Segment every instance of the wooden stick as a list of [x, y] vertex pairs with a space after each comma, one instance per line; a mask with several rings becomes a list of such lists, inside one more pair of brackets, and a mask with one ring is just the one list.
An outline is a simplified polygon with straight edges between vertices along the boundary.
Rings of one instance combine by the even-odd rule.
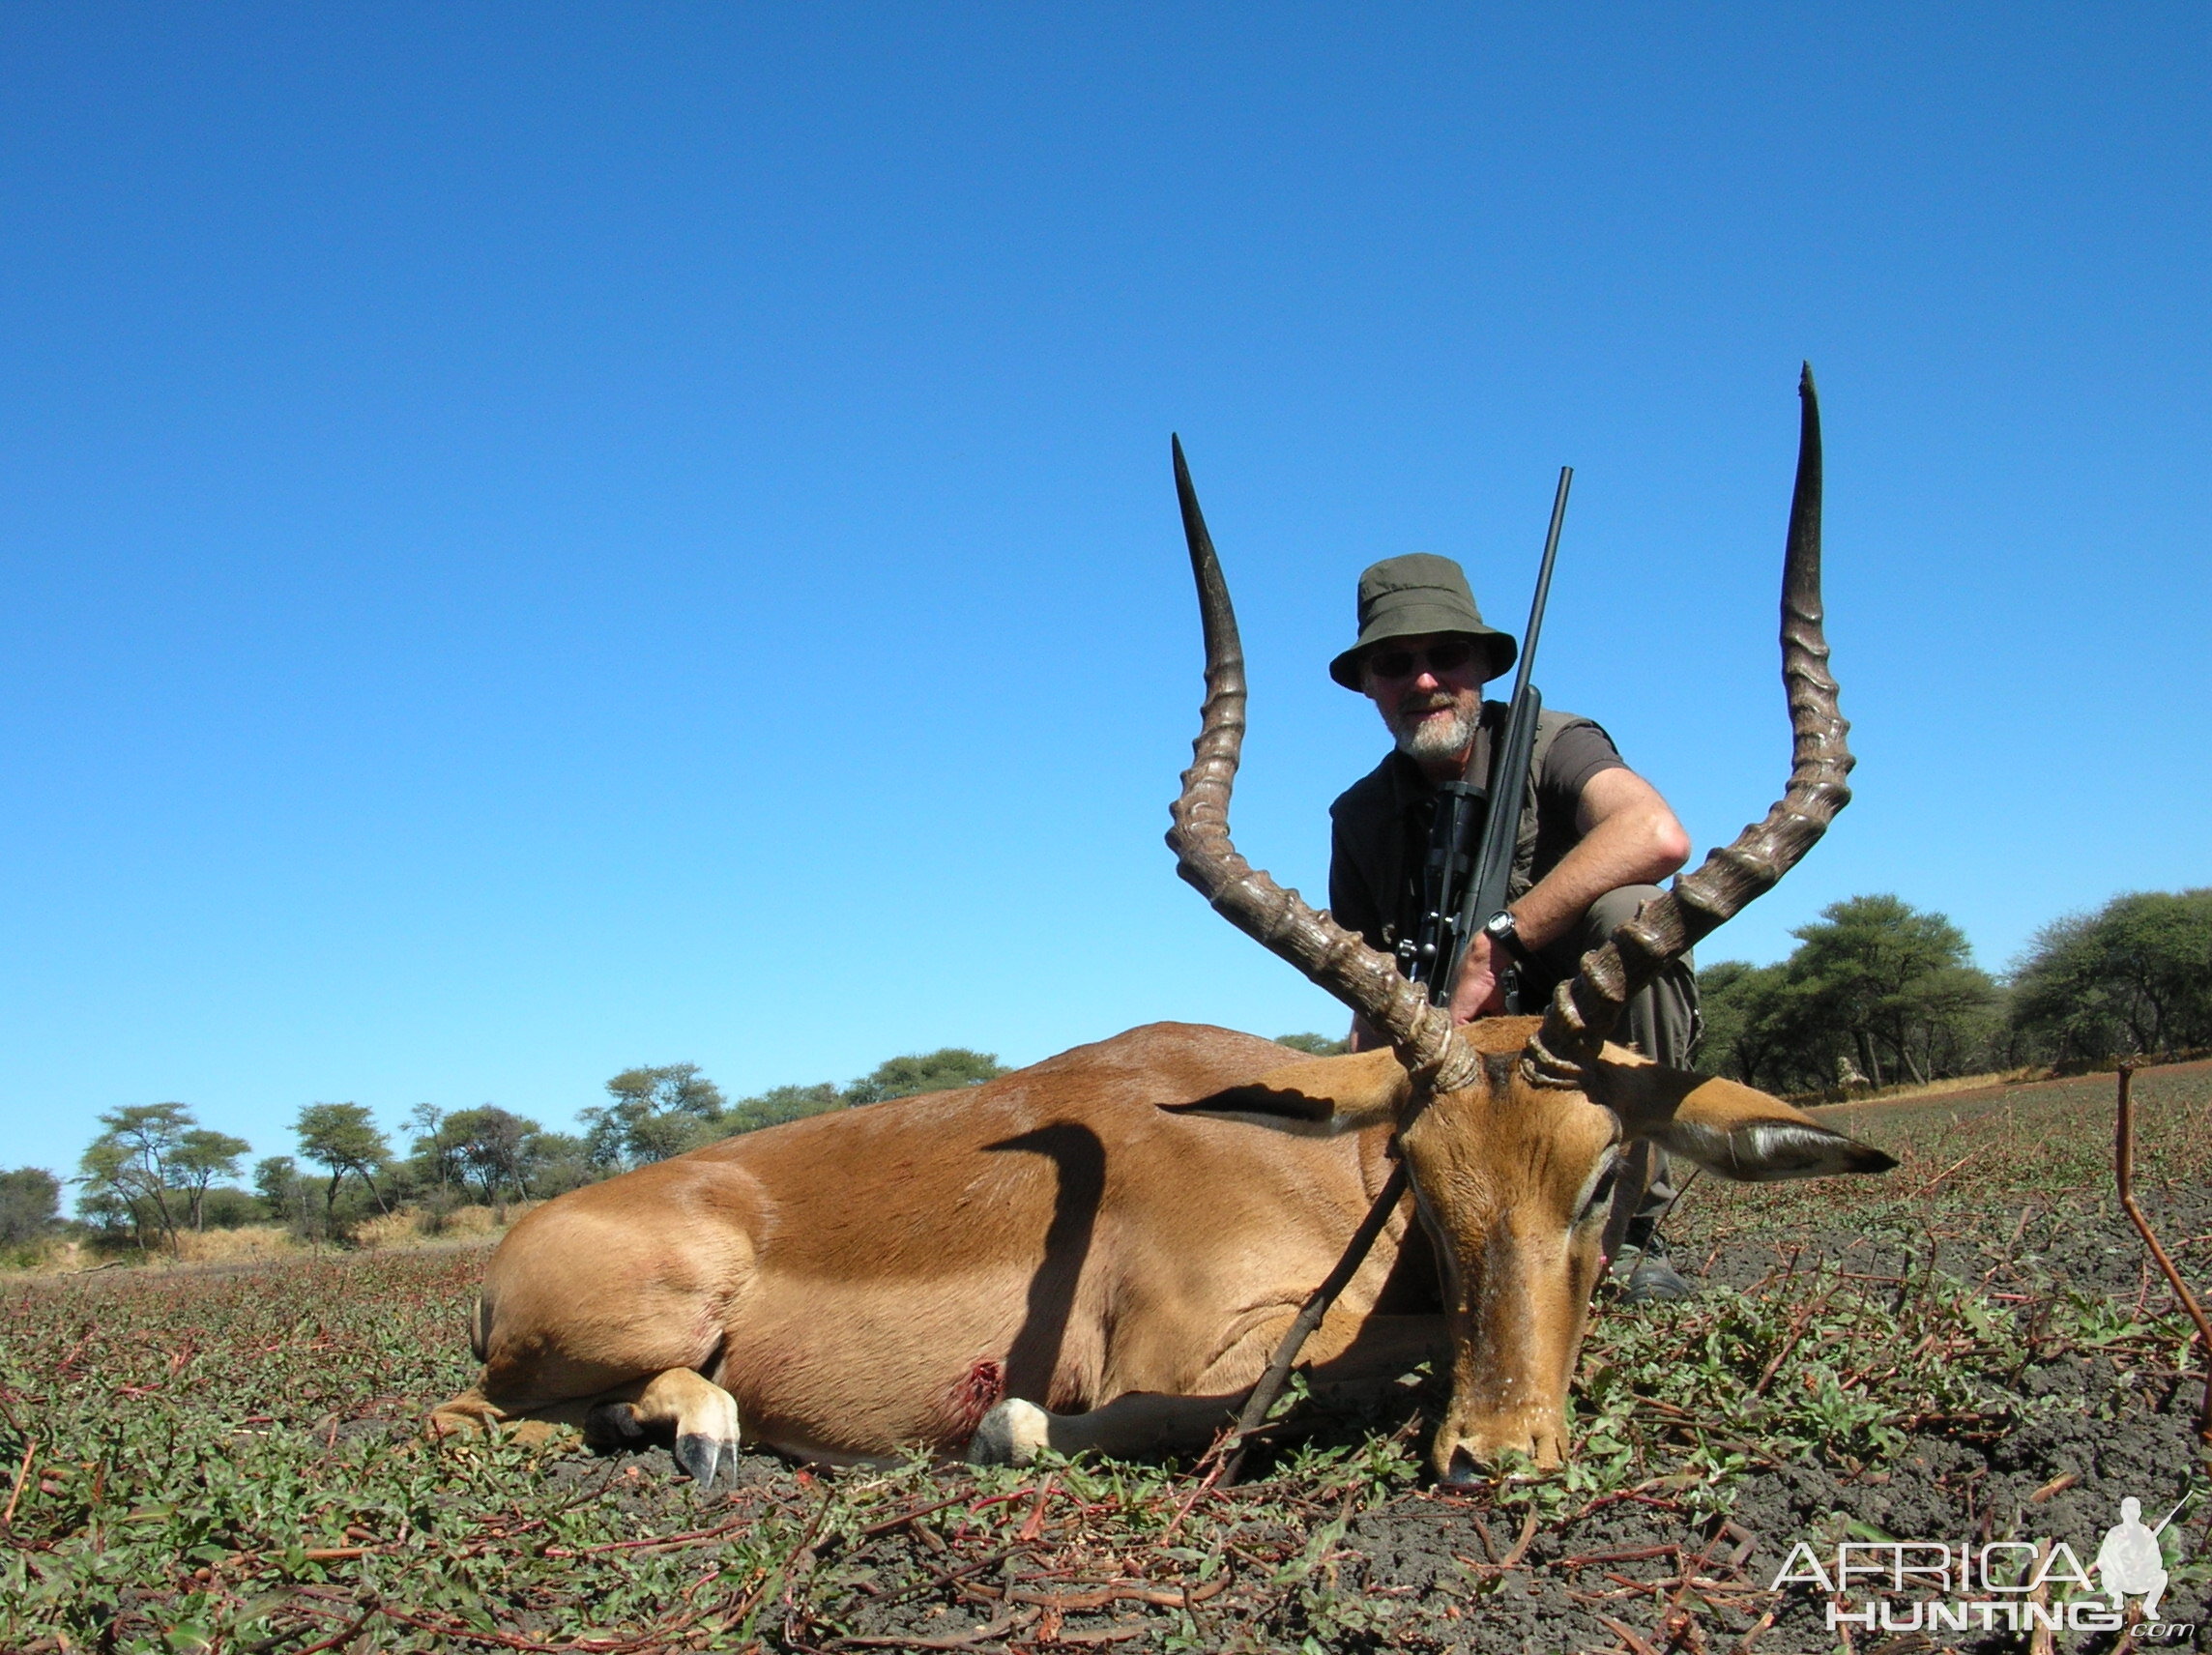
[[11, 1524], [21, 1493], [26, 1483], [33, 1460], [39, 1444], [37, 1437], [31, 1437], [27, 1442], [22, 1460], [4, 1512], [0, 1512], [0, 1524]]
[[1374, 1243], [1407, 1190], [1410, 1176], [1403, 1158], [1396, 1163], [1334, 1268], [1305, 1302], [1248, 1398], [1230, 1436], [1216, 1452], [1226, 1458], [1219, 1481], [1225, 1485], [1236, 1483], [1249, 1437], [1264, 1421], [1280, 1394], [1301, 1349], [1365, 1260]]
[[2180, 1303], [2196, 1324], [2204, 1349], [2207, 1371], [2197, 1422], [2198, 1439], [2212, 1445], [2212, 1323], [2155, 1235], [2148, 1221], [2136, 1203], [2133, 1188], [2134, 1137], [2132, 1080], [2137, 1063], [2132, 1060], [2121, 1063], [2117, 1073], [2115, 1172], [2119, 1200]]

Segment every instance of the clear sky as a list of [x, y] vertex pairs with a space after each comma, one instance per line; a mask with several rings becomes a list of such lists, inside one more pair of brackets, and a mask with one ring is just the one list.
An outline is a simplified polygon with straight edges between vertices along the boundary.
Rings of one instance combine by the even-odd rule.
[[697, 1060], [732, 1093], [862, 1073], [892, 1053], [964, 1043], [1022, 1063], [1156, 1017], [1334, 1031], [1345, 1017], [1177, 882], [1159, 834], [1197, 717], [1199, 644], [1168, 468], [1168, 432], [1181, 432], [1245, 624], [1254, 724], [1235, 822], [1252, 858], [1321, 898], [1327, 801], [1381, 754], [1373, 711], [1326, 680], [1366, 561], [1417, 548], [1461, 557], [1494, 619], [1519, 629], [1557, 465], [1578, 475], [1538, 676], [1550, 704], [1598, 716], [1706, 848], [1765, 809], [1786, 769], [1773, 620], [1802, 358], [1817, 365], [1827, 422], [1829, 627], [1860, 763], [1857, 800], [1805, 865], [1704, 951], [1774, 959], [1825, 902], [1879, 889], [1952, 915], [1996, 970], [2048, 919], [2124, 890], [2212, 884], [2205, 641], [2211, 15], [2202, 6], [569, 6], [527, 4], [15, 6], [0, 13], [0, 1163], [72, 1170], [102, 1109], [175, 1099], [273, 1154], [303, 1103], [502, 1105], [562, 1126], [624, 1065]]

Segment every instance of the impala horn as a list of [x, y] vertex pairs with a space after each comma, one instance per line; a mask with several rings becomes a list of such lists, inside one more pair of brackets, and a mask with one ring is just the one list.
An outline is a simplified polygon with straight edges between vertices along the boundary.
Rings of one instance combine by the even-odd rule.
[[1731, 845], [1713, 850], [1701, 867], [1646, 905], [1605, 943], [1583, 957], [1577, 976], [1560, 985], [1522, 1058], [1525, 1076], [1539, 1086], [1576, 1087], [1632, 999], [1657, 973], [1779, 881], [1819, 839], [1850, 796], [1847, 778], [1852, 765], [1822, 624], [1820, 582], [1821, 449], [1817, 393], [1809, 363], [1802, 371], [1800, 447], [1785, 561], [1781, 616], [1782, 669], [1793, 732], [1793, 763], [1788, 789], [1761, 823], [1746, 828]]
[[1228, 808], [1245, 728], [1246, 685], [1240, 641], [1230, 596], [1178, 439], [1171, 436], [1175, 476], [1202, 617], [1206, 653], [1206, 693], [1192, 765], [1184, 773], [1166, 842], [1179, 857], [1178, 872], [1228, 919], [1351, 1008], [1388, 1039], [1410, 1071], [1446, 1091], [1472, 1084], [1480, 1061], [1454, 1031], [1447, 1009], [1429, 1004], [1421, 989], [1399, 973], [1393, 961], [1245, 861], [1230, 841]]

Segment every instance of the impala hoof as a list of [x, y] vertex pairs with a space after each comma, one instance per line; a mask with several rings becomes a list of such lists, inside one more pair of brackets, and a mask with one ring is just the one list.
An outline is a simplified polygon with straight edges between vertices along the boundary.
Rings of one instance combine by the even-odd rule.
[[704, 1489], [713, 1489], [719, 1468], [726, 1458], [734, 1476], [736, 1468], [738, 1444], [735, 1440], [723, 1441], [709, 1436], [694, 1434], [679, 1434], [674, 1446], [675, 1457], [683, 1469]]
[[1015, 1397], [998, 1403], [985, 1414], [970, 1443], [967, 1462], [979, 1466], [1028, 1466], [1049, 1445], [1049, 1414], [1034, 1404]]

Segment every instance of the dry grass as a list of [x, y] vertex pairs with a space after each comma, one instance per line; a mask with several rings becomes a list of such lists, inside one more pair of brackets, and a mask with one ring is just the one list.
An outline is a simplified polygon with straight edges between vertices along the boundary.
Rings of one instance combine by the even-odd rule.
[[196, 1232], [183, 1231], [176, 1235], [173, 1260], [187, 1263], [234, 1263], [273, 1259], [298, 1252], [300, 1246], [282, 1226], [259, 1225]]
[[56, 1237], [10, 1250], [0, 1264], [0, 1277], [65, 1274], [78, 1272], [95, 1266], [103, 1261], [89, 1252], [78, 1242]]
[[1824, 1089], [1818, 1091], [1785, 1094], [1786, 1100], [1802, 1107], [1821, 1107], [1847, 1103], [1904, 1102], [1962, 1092], [1994, 1089], [2053, 1078], [2050, 1065], [2025, 1065], [2004, 1070], [1942, 1078], [1923, 1084], [1900, 1084], [1877, 1089], [1868, 1086]]
[[[184, 1265], [229, 1265], [261, 1263], [329, 1251], [328, 1245], [304, 1241], [281, 1225], [255, 1225], [179, 1233], [172, 1247], [158, 1242], [149, 1252], [57, 1237], [0, 1256], [0, 1279], [75, 1274], [89, 1271]], [[441, 1213], [411, 1206], [375, 1216], [354, 1226], [346, 1250], [383, 1251], [495, 1239], [538, 1203], [513, 1203], [507, 1208], [505, 1225], [490, 1206], [469, 1205]]]
[[477, 1205], [465, 1205], [440, 1213], [428, 1207], [405, 1207], [356, 1224], [351, 1236], [357, 1248], [373, 1250], [418, 1246], [429, 1241], [447, 1242], [497, 1236], [538, 1203], [513, 1203], [507, 1207], [505, 1225], [493, 1208]]

